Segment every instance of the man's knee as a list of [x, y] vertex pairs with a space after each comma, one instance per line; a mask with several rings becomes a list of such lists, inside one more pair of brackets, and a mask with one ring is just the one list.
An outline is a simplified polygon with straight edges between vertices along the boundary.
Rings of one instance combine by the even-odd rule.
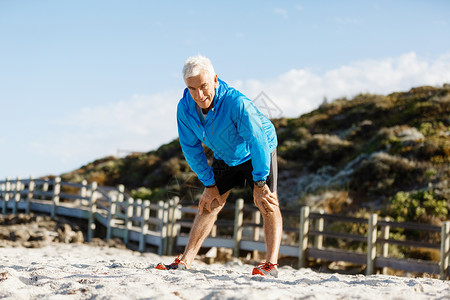
[[211, 204], [211, 211], [212, 213], [216, 213], [220, 212], [223, 207], [224, 207], [225, 203], [222, 205], [220, 205], [218, 200], [216, 198]]
[[[281, 215], [281, 211], [279, 207], [280, 206], [275, 205], [267, 204], [262, 208], [259, 208], [260, 211], [264, 219], [266, 217], [272, 218]], [[269, 207], [270, 205], [270, 209]]]

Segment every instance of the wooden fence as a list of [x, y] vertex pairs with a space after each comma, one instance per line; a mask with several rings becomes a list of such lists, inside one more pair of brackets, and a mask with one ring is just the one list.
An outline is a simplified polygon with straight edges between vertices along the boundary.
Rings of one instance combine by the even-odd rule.
[[[327, 261], [346, 261], [366, 266], [366, 274], [373, 274], [378, 269], [390, 268], [399, 270], [440, 274], [440, 279], [447, 279], [450, 275], [449, 267], [450, 249], [450, 220], [439, 226], [423, 224], [393, 222], [387, 219], [381, 220], [373, 213], [368, 219], [326, 214], [322, 212], [310, 212], [309, 207], [301, 207], [300, 211], [282, 210], [283, 218], [298, 219], [293, 227], [284, 226], [283, 232], [284, 236], [280, 250], [280, 255], [298, 257], [298, 267], [305, 267], [307, 260], [316, 259]], [[155, 248], [158, 254], [172, 255], [173, 246], [186, 246], [188, 239], [188, 233], [197, 210], [197, 206], [182, 206], [177, 197], [154, 204], [147, 200], [133, 199], [126, 194], [122, 185], [116, 188], [110, 187], [100, 187], [95, 184], [62, 182], [60, 177], [49, 180], [28, 178], [0, 181], [0, 208], [2, 214], [11, 214], [35, 212], [49, 214], [53, 217], [64, 216], [87, 220], [87, 240], [91, 241], [96, 230], [96, 224], [102, 224], [106, 229], [105, 239], [120, 237], [125, 243], [136, 242], [139, 246], [139, 251], [144, 252], [148, 246]], [[227, 204], [220, 215], [211, 233], [205, 241], [203, 247], [224, 247], [233, 249], [234, 256], [239, 256], [241, 251], [256, 252], [265, 252], [265, 246], [260, 212], [253, 206], [244, 206], [243, 199], [238, 199], [235, 204]], [[440, 262], [389, 257], [389, 245], [397, 245], [407, 247], [421, 247], [440, 251]], [[388, 234], [393, 227], [440, 234], [440, 242], [434, 243], [391, 239]], [[332, 239], [356, 241], [365, 244], [366, 252], [354, 251], [325, 247], [324, 239]], [[330, 222], [367, 225], [367, 234], [360, 235], [328, 230]]]

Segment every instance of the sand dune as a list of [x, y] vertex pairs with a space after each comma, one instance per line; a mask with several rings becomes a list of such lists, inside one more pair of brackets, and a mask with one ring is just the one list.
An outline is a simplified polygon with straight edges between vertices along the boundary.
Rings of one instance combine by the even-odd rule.
[[46, 247], [34, 249], [22, 248], [0, 248], [0, 298], [13, 299], [181, 299], [364, 299], [450, 299], [450, 281], [427, 278], [408, 278], [378, 275], [370, 276], [317, 273], [309, 269], [298, 270], [288, 267], [281, 267], [279, 278], [268, 278], [250, 275], [253, 266], [244, 264], [238, 261], [232, 263], [207, 265], [197, 260], [188, 271], [160, 271], [152, 268], [159, 262], [170, 263], [174, 257], [161, 257], [155, 254], [134, 252], [130, 250], [90, 246], [86, 244], [55, 244]]

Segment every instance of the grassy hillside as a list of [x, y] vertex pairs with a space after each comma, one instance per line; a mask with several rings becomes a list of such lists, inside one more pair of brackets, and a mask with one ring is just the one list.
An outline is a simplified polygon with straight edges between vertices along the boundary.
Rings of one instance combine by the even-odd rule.
[[[442, 87], [420, 87], [384, 96], [380, 95], [362, 94], [350, 99], [342, 98], [323, 104], [317, 109], [298, 118], [285, 118], [273, 120], [277, 130], [279, 142], [278, 152], [279, 160], [279, 194], [282, 207], [297, 207], [305, 204], [332, 212], [356, 213], [363, 211], [378, 210], [399, 220], [431, 222], [449, 217], [450, 192], [449, 188], [450, 170], [450, 84]], [[177, 139], [155, 150], [144, 154], [130, 155], [124, 158], [107, 157], [91, 162], [77, 170], [62, 175], [63, 179], [78, 182], [84, 179], [97, 182], [101, 185], [111, 185], [124, 184], [132, 196], [155, 200], [167, 199], [175, 195], [180, 196], [184, 203], [193, 203], [198, 200], [202, 186], [185, 161]], [[234, 190], [230, 202], [237, 197], [252, 197], [248, 190]], [[213, 157], [211, 151], [206, 149], [209, 158]]]

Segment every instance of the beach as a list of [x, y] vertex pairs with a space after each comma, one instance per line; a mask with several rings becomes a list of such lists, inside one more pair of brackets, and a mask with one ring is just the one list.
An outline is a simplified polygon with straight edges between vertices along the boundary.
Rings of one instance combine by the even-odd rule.
[[171, 263], [175, 257], [160, 256], [150, 253], [142, 253], [131, 250], [89, 245], [84, 243], [53, 243], [42, 248], [26, 248], [22, 247], [0, 248], [0, 298], [9, 299], [233, 299], [403, 299], [450, 299], [450, 281], [428, 278], [414, 278], [379, 275], [368, 276], [321, 273], [308, 269], [298, 270], [288, 266], [280, 266], [278, 278], [251, 275], [252, 265], [245, 264], [238, 260], [223, 264], [207, 264], [199, 260], [195, 261], [190, 270], [180, 271], [162, 271], [153, 269], [158, 262]]

